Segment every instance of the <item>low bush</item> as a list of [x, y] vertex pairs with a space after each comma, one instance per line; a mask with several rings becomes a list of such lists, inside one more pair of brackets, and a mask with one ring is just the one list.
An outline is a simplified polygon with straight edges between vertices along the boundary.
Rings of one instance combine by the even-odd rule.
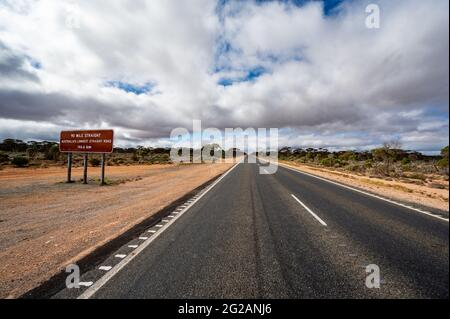
[[23, 156], [15, 156], [12, 160], [11, 162], [14, 166], [19, 167], [24, 167], [28, 166], [29, 162], [29, 159], [27, 157]]
[[89, 162], [91, 165], [91, 166], [96, 167], [100, 166], [101, 162], [98, 158], [91, 158], [90, 157]]
[[401, 162], [402, 165], [407, 165], [411, 163], [411, 162], [410, 158], [406, 157], [402, 159]]
[[326, 159], [322, 159], [320, 162], [321, 165], [329, 167], [333, 166], [334, 162], [333, 164], [333, 159], [331, 158], [324, 158]]
[[0, 152], [0, 164], [3, 163], [8, 163], [9, 161], [9, 156], [6, 154], [2, 152]]

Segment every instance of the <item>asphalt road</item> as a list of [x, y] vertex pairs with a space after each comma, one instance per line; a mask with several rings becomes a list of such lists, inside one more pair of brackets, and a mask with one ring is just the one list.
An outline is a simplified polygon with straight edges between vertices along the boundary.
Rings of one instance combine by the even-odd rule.
[[[259, 164], [240, 164], [138, 255], [101, 287], [92, 297], [97, 298], [449, 298], [449, 223], [429, 216], [281, 167], [275, 175], [259, 175]], [[378, 265], [381, 275], [381, 288], [366, 288], [366, 267], [370, 264]]]

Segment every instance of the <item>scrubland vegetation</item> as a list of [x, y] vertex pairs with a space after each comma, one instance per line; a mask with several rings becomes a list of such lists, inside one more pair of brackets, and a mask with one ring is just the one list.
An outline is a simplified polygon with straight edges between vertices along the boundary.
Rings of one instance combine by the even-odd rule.
[[[44, 167], [62, 165], [67, 164], [67, 155], [59, 153], [59, 147], [58, 143], [45, 141], [39, 142], [34, 141], [26, 142], [15, 139], [5, 139], [0, 145], [0, 167], [10, 165], [17, 167]], [[114, 148], [113, 154], [107, 154], [107, 166], [161, 164], [171, 164], [170, 148], [156, 148], [150, 147], [138, 146], [134, 148]], [[220, 148], [217, 144], [208, 144], [201, 149], [202, 152], [206, 150], [212, 156], [212, 161], [227, 157], [236, 157], [239, 152], [237, 149], [231, 149], [226, 152]], [[185, 162], [193, 162], [194, 157], [199, 156], [197, 160], [201, 160], [201, 152], [194, 152], [194, 150], [185, 148], [183, 151], [187, 156]], [[89, 154], [89, 165], [93, 167], [99, 166], [101, 157], [97, 154]], [[83, 166], [83, 154], [74, 154], [73, 159], [73, 163], [74, 167]], [[182, 151], [180, 148], [179, 152], [181, 156]]]
[[353, 173], [370, 177], [382, 178], [388, 180], [394, 179], [414, 183], [419, 185], [423, 185], [434, 180], [443, 180], [448, 181], [449, 171], [448, 156], [448, 146], [442, 149], [440, 155], [432, 156], [413, 151], [403, 150], [398, 143], [385, 143], [382, 147], [367, 151], [343, 151], [331, 152], [326, 149], [318, 148], [320, 149], [306, 148], [308, 149], [284, 147], [280, 150], [278, 159], [306, 165]]
[[[31, 142], [25, 142], [21, 140], [11, 139], [5, 139], [0, 145], [0, 166], [11, 165], [18, 167], [43, 167], [59, 165], [64, 165], [67, 161], [67, 157], [59, 152], [59, 148], [58, 143], [45, 141], [41, 142], [29, 141]], [[170, 163], [170, 149], [166, 148], [148, 148], [140, 146], [135, 148], [115, 148], [113, 153], [107, 155], [107, 165], [110, 166], [139, 164], [161, 164]], [[89, 164], [94, 167], [100, 165], [100, 155], [92, 154], [89, 157]], [[83, 165], [83, 154], [74, 154], [73, 163], [75, 167]]]
[[[448, 146], [442, 149], [439, 155], [427, 155], [414, 151], [403, 150], [397, 142], [386, 143], [381, 147], [368, 151], [354, 151], [350, 150], [332, 152], [322, 148], [298, 148], [284, 147], [279, 150], [279, 159], [296, 163], [350, 172], [371, 177], [380, 177], [386, 179], [399, 179], [422, 184], [429, 179], [439, 179], [448, 181], [449, 171], [448, 156]], [[8, 165], [18, 167], [42, 167], [64, 165], [67, 159], [65, 154], [61, 154], [57, 143], [48, 141], [38, 142], [33, 141], [27, 142], [14, 139], [5, 139], [0, 145], [0, 167]], [[139, 146], [134, 148], [115, 148], [113, 153], [107, 155], [107, 166], [113, 166], [141, 164], [170, 164], [170, 148], [156, 148]], [[210, 149], [211, 156], [216, 154], [217, 158], [228, 156], [236, 156], [238, 149], [231, 149], [226, 152], [220, 149], [219, 145], [214, 144], [203, 147]], [[89, 158], [89, 164], [94, 167], [100, 165], [100, 155], [91, 154]], [[83, 166], [83, 154], [74, 154], [74, 166]], [[184, 149], [185, 154], [189, 154], [185, 161], [190, 163], [195, 155], [193, 149]]]

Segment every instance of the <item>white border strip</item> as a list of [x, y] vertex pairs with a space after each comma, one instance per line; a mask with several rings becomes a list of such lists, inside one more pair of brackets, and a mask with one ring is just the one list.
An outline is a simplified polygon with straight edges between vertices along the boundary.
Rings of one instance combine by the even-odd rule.
[[449, 219], [433, 214], [433, 213], [416, 208], [382, 197], [368, 192], [364, 191], [336, 182], [315, 175], [290, 167], [285, 164], [280, 163], [279, 165], [285, 168], [317, 179], [345, 188], [358, 192], [365, 195], [385, 201], [395, 205], [415, 211], [444, 221], [448, 223]]
[[157, 238], [179, 218], [212, 189], [226, 176], [239, 165], [242, 161], [237, 163], [221, 176], [211, 185], [187, 207], [180, 211], [179, 214], [167, 223], [154, 235], [150, 239], [146, 241], [120, 262], [115, 266], [107, 273], [86, 290], [85, 292], [80, 295], [77, 299], [88, 299], [92, 297], [95, 293], [118, 273], [122, 269], [147, 247]]
[[294, 195], [292, 194], [290, 195], [302, 206], [317, 220], [324, 226], [327, 226], [327, 224], [316, 214], [310, 209]]

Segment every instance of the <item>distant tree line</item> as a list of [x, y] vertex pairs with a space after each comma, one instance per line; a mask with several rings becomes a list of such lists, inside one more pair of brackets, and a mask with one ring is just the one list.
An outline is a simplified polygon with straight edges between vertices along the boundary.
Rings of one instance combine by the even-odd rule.
[[[349, 150], [332, 152], [324, 148], [306, 148], [282, 147], [279, 151], [279, 159], [294, 161], [301, 163], [314, 164], [326, 167], [343, 168], [347, 170], [363, 173], [369, 171], [381, 175], [396, 175], [399, 171], [416, 170], [420, 169], [425, 172], [436, 172], [448, 174], [449, 168], [448, 158], [449, 154], [448, 146], [443, 148], [440, 155], [431, 156], [414, 151], [404, 150], [398, 142], [389, 142], [376, 149], [364, 151]], [[66, 157], [60, 155], [58, 143], [46, 141], [30, 141], [26, 142], [18, 139], [5, 139], [0, 144], [0, 164], [12, 164], [19, 167], [27, 166], [30, 162], [45, 161], [52, 161], [56, 163], [64, 163]], [[116, 147], [108, 160], [110, 165], [126, 165], [136, 163], [144, 164], [165, 163], [170, 163], [170, 148], [136, 146], [128, 148]], [[190, 154], [184, 162], [193, 162], [195, 157], [207, 153], [215, 159], [235, 157], [239, 154], [243, 154], [240, 150], [235, 148], [224, 150], [217, 144], [209, 144], [202, 147], [200, 153], [191, 148], [180, 149], [179, 154]], [[99, 160], [93, 155], [90, 160], [91, 166], [99, 166]], [[81, 161], [83, 157], [79, 156], [76, 160]]]
[[[35, 141], [30, 141], [26, 142], [18, 139], [5, 139], [0, 144], [0, 165], [9, 164], [19, 167], [26, 167], [30, 164], [37, 165], [41, 164], [45, 161], [51, 161], [55, 163], [64, 164], [67, 158], [59, 153], [59, 144], [55, 142], [43, 141], [39, 142]], [[108, 157], [108, 165], [154, 164], [162, 164], [171, 162], [170, 155], [171, 148], [137, 146], [127, 148], [115, 147], [112, 154]], [[240, 151], [236, 149], [223, 150], [218, 144], [209, 144], [202, 147], [200, 151], [189, 148], [180, 149], [178, 154], [189, 154], [188, 158], [183, 161], [187, 163], [194, 162], [194, 158], [198, 153], [200, 161], [203, 161], [202, 154], [209, 154], [213, 161], [227, 157], [235, 157]], [[90, 155], [89, 162], [91, 166], [100, 166], [100, 160], [97, 155]], [[82, 162], [82, 154], [75, 154], [73, 160], [75, 165]], [[196, 157], [195, 162], [198, 162]]]
[[[41, 154], [45, 160], [57, 161], [60, 159], [60, 155], [58, 143], [45, 141], [40, 142], [36, 141], [31, 141], [25, 142], [21, 140], [17, 139], [5, 139], [0, 145], [0, 164], [2, 164], [10, 162], [16, 166], [21, 167], [28, 165], [29, 161], [35, 159]], [[12, 154], [12, 158], [10, 158], [9, 154]]]
[[381, 147], [365, 151], [359, 151], [349, 150], [332, 152], [324, 148], [304, 148], [282, 147], [279, 151], [279, 158], [282, 160], [288, 160], [308, 164], [315, 164], [326, 167], [343, 168], [351, 171], [364, 172], [370, 170], [375, 173], [388, 176], [403, 171], [411, 170], [418, 167], [419, 164], [426, 165], [429, 170], [433, 170], [438, 173], [443, 173], [448, 175], [448, 146], [442, 149], [440, 155], [426, 155], [416, 151], [404, 150], [398, 142], [391, 142], [385, 143]]

